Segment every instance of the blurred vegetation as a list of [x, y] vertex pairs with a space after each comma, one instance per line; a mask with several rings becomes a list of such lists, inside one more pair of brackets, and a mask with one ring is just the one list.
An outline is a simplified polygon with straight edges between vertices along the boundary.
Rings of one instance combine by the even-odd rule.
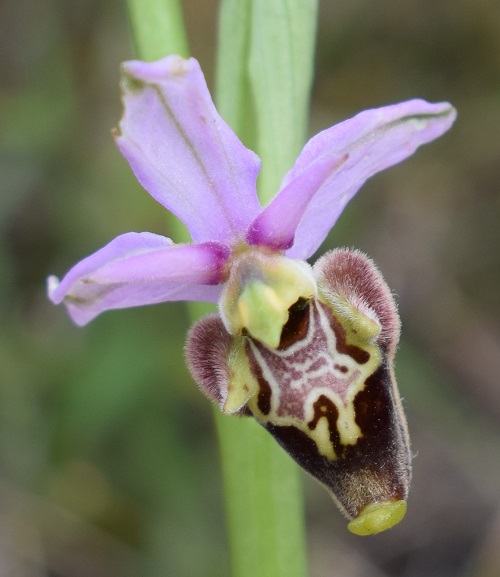
[[[188, 324], [181, 304], [107, 313], [83, 330], [72, 325], [62, 308], [56, 309], [46, 300], [44, 282], [49, 273], [63, 274], [70, 265], [120, 233], [136, 229], [168, 234], [164, 212], [136, 183], [109, 135], [120, 116], [118, 63], [133, 56], [123, 3], [110, 0], [4, 0], [0, 5], [0, 235], [0, 575], [8, 577], [229, 576], [218, 458], [209, 404], [197, 391], [183, 364], [183, 344]], [[322, 1], [311, 134], [363, 109], [415, 97], [451, 101], [459, 110], [459, 121], [450, 133], [403, 164], [372, 180], [348, 207], [324, 247], [358, 246], [374, 258], [398, 296], [404, 330], [396, 368], [407, 410], [415, 455], [413, 485], [407, 520], [389, 533], [364, 540], [351, 535], [327, 495], [306, 476], [311, 577], [497, 577], [500, 573], [500, 289], [500, 4], [494, 0], [419, 0], [404, 2]], [[212, 85], [216, 2], [183, 2], [192, 48]]]

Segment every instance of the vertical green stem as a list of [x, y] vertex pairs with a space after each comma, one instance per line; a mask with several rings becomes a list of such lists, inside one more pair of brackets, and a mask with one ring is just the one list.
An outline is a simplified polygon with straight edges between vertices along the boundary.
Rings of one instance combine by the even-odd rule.
[[216, 418], [222, 458], [228, 526], [232, 558], [232, 577], [306, 577], [307, 567], [302, 493], [298, 467], [266, 431], [252, 419], [244, 418], [238, 419], [217, 414]]
[[127, 0], [129, 16], [136, 52], [139, 58], [148, 61], [153, 61], [161, 58], [169, 54], [176, 54], [186, 57], [189, 53], [188, 44], [183, 20], [180, 0]]
[[[217, 103], [220, 112], [247, 145], [257, 151], [262, 160], [263, 166], [259, 182], [259, 193], [262, 201], [267, 202], [278, 189], [280, 180], [291, 166], [304, 141], [308, 115], [309, 94], [312, 77], [317, 4], [315, 0], [223, 0], [221, 6], [217, 86]], [[307, 568], [302, 496], [298, 467], [254, 421], [237, 420], [218, 415], [217, 420], [225, 483], [228, 523], [233, 561], [233, 577], [305, 577]]]
[[258, 135], [256, 150], [262, 160], [262, 169], [259, 182], [259, 196], [265, 204], [274, 196], [285, 173], [292, 165], [304, 144], [308, 124], [310, 92], [314, 68], [314, 53], [317, 17], [317, 0], [252, 0], [252, 11], [251, 43], [248, 66], [255, 110]]
[[222, 0], [220, 9], [217, 63], [216, 72], [216, 100], [219, 113], [230, 125], [247, 147], [255, 150], [257, 134], [255, 124], [255, 112], [253, 108], [253, 98], [248, 69], [250, 49], [251, 19], [252, 13], [251, 4], [252, 0], [242, 0], [234, 1]]
[[[267, 201], [275, 191], [285, 171], [290, 167], [304, 139], [312, 69], [316, 14], [316, 0], [222, 0], [217, 82], [219, 111], [247, 145], [257, 150], [264, 166], [259, 184], [261, 199]], [[226, 503], [233, 567], [233, 577], [306, 577], [307, 569], [302, 497], [298, 468], [266, 432], [253, 420], [227, 417], [217, 414], [216, 419], [220, 443], [226, 496]], [[179, 1], [174, 0], [127, 0], [132, 30], [139, 57], [149, 61], [172, 53], [187, 56], [188, 51]], [[196, 309], [190, 308], [192, 319], [197, 317]]]

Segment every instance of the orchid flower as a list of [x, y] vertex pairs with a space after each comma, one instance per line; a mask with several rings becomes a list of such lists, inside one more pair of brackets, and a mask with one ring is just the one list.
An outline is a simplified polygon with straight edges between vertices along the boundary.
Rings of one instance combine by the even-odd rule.
[[186, 348], [187, 363], [199, 387], [224, 413], [254, 416], [305, 470], [318, 479], [328, 490], [350, 521], [349, 528], [356, 534], [372, 534], [390, 527], [404, 517], [412, 465], [406, 424], [392, 368], [401, 325], [392, 294], [373, 262], [360, 252], [340, 249], [327, 253], [312, 266], [305, 261], [315, 253], [348, 202], [370, 176], [407, 158], [421, 145], [441, 136], [453, 123], [456, 111], [447, 103], [432, 104], [418, 99], [367, 111], [322, 132], [308, 142], [285, 177], [275, 198], [262, 209], [255, 188], [261, 160], [244, 146], [216, 111], [197, 60], [170, 56], [153, 63], [134, 61], [123, 64], [124, 115], [115, 134], [116, 142], [143, 187], [188, 227], [193, 244], [176, 244], [168, 238], [147, 232], [123, 234], [73, 267], [60, 282], [53, 276], [48, 279], [48, 295], [55, 304], [64, 302], [73, 321], [82, 326], [106, 310], [180, 300], [218, 302], [218, 312], [201, 320], [191, 329]]

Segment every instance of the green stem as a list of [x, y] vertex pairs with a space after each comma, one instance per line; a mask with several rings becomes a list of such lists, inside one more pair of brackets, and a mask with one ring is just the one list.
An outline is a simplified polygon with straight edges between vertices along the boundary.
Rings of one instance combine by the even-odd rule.
[[256, 122], [258, 134], [256, 150], [262, 160], [262, 169], [259, 181], [259, 196], [265, 204], [274, 196], [285, 173], [292, 165], [304, 144], [308, 125], [310, 92], [314, 68], [314, 54], [317, 14], [317, 0], [252, 0], [251, 48], [249, 55], [248, 67], [256, 116]]
[[[268, 200], [285, 172], [291, 165], [304, 139], [307, 118], [308, 98], [313, 67], [312, 62], [317, 0], [222, 0], [217, 82], [219, 111], [248, 146], [256, 149], [262, 158], [264, 167], [259, 186], [262, 200]], [[264, 430], [253, 420], [227, 417], [217, 413], [216, 420], [221, 452], [229, 533], [234, 577], [306, 577], [307, 569], [302, 495], [298, 467]], [[179, 2], [173, 0], [127, 0], [138, 57], [151, 60], [173, 53], [187, 56], [188, 52]], [[193, 321], [200, 313], [196, 307], [189, 308]]]
[[148, 61], [153, 61], [161, 58], [169, 54], [176, 54], [186, 57], [190, 54], [183, 21], [181, 3], [177, 0], [127, 0], [130, 23], [136, 51], [139, 58]]
[[228, 417], [218, 413], [216, 417], [221, 453], [225, 486], [226, 512], [232, 557], [233, 577], [304, 577], [307, 573], [302, 493], [298, 467], [266, 431], [252, 419]]
[[[286, 170], [290, 168], [304, 141], [308, 115], [309, 94], [313, 68], [313, 53], [317, 8], [316, 0], [223, 0], [221, 6], [217, 85], [217, 102], [219, 110], [247, 146], [257, 151], [263, 163], [259, 184], [260, 199], [266, 203], [275, 192]], [[254, 422], [243, 419], [237, 420], [218, 415], [217, 422], [225, 485], [227, 514], [233, 564], [233, 577], [304, 577], [307, 573], [305, 534], [302, 495], [298, 468], [269, 435]]]

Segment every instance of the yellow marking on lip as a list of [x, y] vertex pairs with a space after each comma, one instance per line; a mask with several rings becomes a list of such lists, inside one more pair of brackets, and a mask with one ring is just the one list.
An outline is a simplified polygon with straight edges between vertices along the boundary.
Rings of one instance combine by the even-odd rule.
[[309, 431], [308, 434], [315, 443], [320, 454], [331, 460], [335, 460], [337, 457], [332, 443], [330, 439], [330, 433], [329, 422], [326, 416], [324, 416], [318, 419], [315, 429]]
[[248, 358], [246, 354], [244, 339], [240, 337], [234, 339], [228, 358], [229, 378], [227, 395], [222, 410], [226, 414], [231, 414], [237, 412], [247, 401], [258, 393], [258, 383], [251, 371]]
[[[355, 411], [352, 399], [346, 408], [336, 403], [337, 408], [339, 413], [337, 421], [337, 429], [339, 433], [341, 444], [345, 446], [348, 445], [355, 445], [357, 442], [363, 435], [362, 431], [355, 421]], [[360, 390], [364, 389], [364, 383]]]

